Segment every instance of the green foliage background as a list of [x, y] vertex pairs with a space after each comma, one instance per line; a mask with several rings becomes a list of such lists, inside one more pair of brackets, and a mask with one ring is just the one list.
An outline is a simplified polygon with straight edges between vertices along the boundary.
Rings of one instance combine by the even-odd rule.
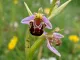
[[[42, 9], [50, 7], [50, 3], [49, 0], [18, 0], [18, 4], [14, 4], [14, 0], [0, 0], [0, 60], [25, 60], [25, 48], [24, 50], [25, 46], [24, 47], [25, 43], [25, 35], [28, 25], [21, 24], [21, 21], [23, 18], [28, 16], [28, 14], [24, 5], [24, 1], [26, 2], [33, 13], [38, 11], [39, 7], [40, 7], [44, 8]], [[56, 47], [59, 52], [60, 52], [62, 56], [61, 58], [57, 57], [54, 53], [53, 55], [52, 52], [48, 50], [46, 46], [46, 41], [44, 45], [43, 43], [42, 57], [47, 58], [51, 57], [53, 56], [57, 58], [57, 60], [80, 60], [80, 48], [76, 48], [79, 47], [80, 47], [80, 41], [77, 43], [76, 44], [72, 42], [68, 39], [68, 36], [72, 34], [78, 35], [80, 39], [80, 1], [78, 0], [72, 0], [68, 5], [61, 13], [51, 20], [51, 22], [53, 25], [53, 30], [56, 27], [61, 27], [59, 28], [64, 29], [60, 32], [65, 36], [63, 40], [62, 38], [62, 42], [63, 42], [61, 46], [60, 47]], [[10, 51], [8, 51], [7, 46], [10, 40], [14, 35], [18, 36], [19, 40], [17, 44], [17, 45], [14, 50]], [[37, 50], [33, 57], [33, 60], [37, 60], [38, 50]], [[18, 27], [15, 29], [16, 28], [12, 25], [16, 22], [18, 23]], [[68, 0], [61, 0], [61, 4], [65, 2], [66, 1]], [[31, 41], [32, 41], [36, 40], [32, 38], [35, 38], [31, 36]]]

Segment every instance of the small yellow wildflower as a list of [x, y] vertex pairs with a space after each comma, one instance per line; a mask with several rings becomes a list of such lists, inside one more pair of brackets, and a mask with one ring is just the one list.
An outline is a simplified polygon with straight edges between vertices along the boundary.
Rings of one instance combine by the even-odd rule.
[[79, 37], [76, 35], [71, 35], [70, 34], [69, 39], [75, 43], [77, 43], [79, 41]]
[[18, 4], [19, 1], [17, 0], [13, 0], [14, 4]]
[[10, 41], [8, 45], [8, 49], [11, 50], [13, 50], [15, 47], [18, 41], [18, 38], [15, 36], [13, 36], [13, 37]]
[[50, 8], [45, 8], [44, 11], [44, 13], [49, 14], [50, 10]]

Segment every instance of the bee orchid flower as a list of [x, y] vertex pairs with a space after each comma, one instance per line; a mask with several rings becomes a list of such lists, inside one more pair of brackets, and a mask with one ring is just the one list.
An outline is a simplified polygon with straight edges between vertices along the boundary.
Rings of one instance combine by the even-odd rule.
[[55, 32], [51, 35], [46, 35], [47, 42], [47, 46], [49, 49], [50, 50], [54, 53], [59, 56], [61, 56], [59, 52], [52, 46], [55, 41], [56, 45], [60, 45], [61, 44], [61, 40], [60, 39], [64, 37], [64, 36], [59, 33], [55, 33]]
[[32, 15], [23, 19], [22, 19], [21, 23], [26, 24], [28, 24], [30, 27], [30, 32], [32, 35], [39, 36], [43, 34], [44, 32], [44, 28], [52, 29], [52, 24], [50, 22], [43, 14], [39, 13], [36, 13]]

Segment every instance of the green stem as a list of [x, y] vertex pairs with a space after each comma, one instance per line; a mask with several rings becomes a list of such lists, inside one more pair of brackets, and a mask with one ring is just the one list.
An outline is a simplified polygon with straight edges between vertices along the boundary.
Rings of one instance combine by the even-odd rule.
[[[26, 60], [32, 60], [32, 57], [30, 57], [30, 45], [29, 32], [29, 28], [27, 32], [28, 33], [25, 33], [29, 35], [27, 36], [26, 34], [25, 44], [25, 50], [26, 56]], [[32, 13], [27, 4], [24, 2], [24, 4], [27, 10], [29, 15], [32, 15]]]
[[55, 4], [57, 0], [53, 0], [51, 7], [49, 14], [49, 17], [51, 15], [52, 11], [55, 6]]
[[29, 58], [30, 48], [30, 44], [29, 33], [29, 29], [27, 32], [28, 35], [26, 35], [25, 44], [25, 50], [26, 56], [26, 60], [31, 60], [30, 56]]

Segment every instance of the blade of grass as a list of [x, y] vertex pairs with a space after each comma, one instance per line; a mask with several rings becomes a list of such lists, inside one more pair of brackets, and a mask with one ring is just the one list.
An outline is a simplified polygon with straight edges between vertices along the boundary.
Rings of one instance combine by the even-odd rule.
[[27, 4], [24, 2], [24, 4], [27, 10], [29, 15], [32, 15], [32, 13]]

